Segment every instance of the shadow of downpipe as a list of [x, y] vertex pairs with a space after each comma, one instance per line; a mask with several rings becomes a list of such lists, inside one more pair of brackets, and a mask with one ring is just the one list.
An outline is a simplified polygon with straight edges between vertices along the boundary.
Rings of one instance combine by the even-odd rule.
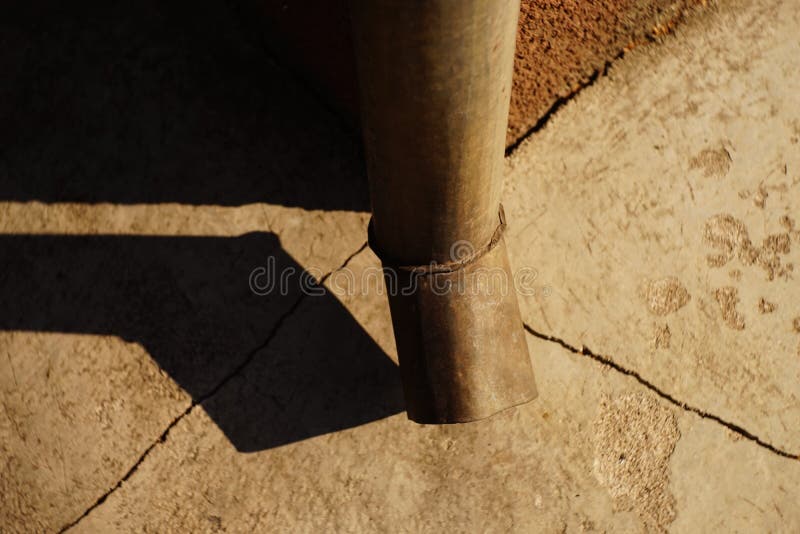
[[[276, 271], [303, 270], [281, 247], [277, 238], [271, 233], [253, 233], [234, 238], [188, 237], [0, 235], [0, 257], [4, 258], [0, 286], [4, 306], [0, 309], [0, 329], [112, 335], [141, 344], [162, 369], [195, 399], [203, 399], [264, 341], [264, 337], [301, 296], [299, 284], [289, 284], [288, 291], [259, 296], [249, 288], [250, 271], [274, 258]], [[256, 353], [249, 365], [201, 405], [239, 452], [254, 452], [367, 423], [401, 412], [404, 408], [397, 367], [334, 296], [324, 291], [319, 296], [307, 295], [281, 326], [268, 345]]]

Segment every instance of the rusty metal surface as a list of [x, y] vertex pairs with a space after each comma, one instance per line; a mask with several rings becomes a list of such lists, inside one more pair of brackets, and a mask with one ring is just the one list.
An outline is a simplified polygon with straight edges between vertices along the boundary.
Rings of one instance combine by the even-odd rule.
[[[503, 159], [519, 1], [512, 0], [352, 0], [350, 5], [361, 92], [361, 108], [373, 213], [371, 243], [385, 261], [385, 267], [454, 264], [456, 269], [395, 269], [386, 277], [409, 418], [422, 423], [465, 422], [482, 418], [535, 397], [536, 392], [511, 273], [497, 215], [502, 185]], [[459, 247], [482, 252], [460, 265]], [[416, 281], [415, 290], [404, 294], [390, 289], [395, 280], [401, 288]]]
[[422, 423], [443, 423], [466, 422], [485, 418], [509, 407], [524, 403], [536, 397], [536, 389], [504, 241], [500, 239], [497, 246], [475, 262], [453, 272], [422, 275], [401, 272], [399, 288], [408, 287], [412, 277], [416, 276], [416, 291], [408, 295], [396, 294], [389, 298], [400, 363], [407, 412], [410, 419]]

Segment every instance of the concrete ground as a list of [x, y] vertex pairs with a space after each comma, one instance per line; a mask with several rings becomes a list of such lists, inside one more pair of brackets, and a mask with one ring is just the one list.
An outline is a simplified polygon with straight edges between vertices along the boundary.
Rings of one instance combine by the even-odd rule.
[[[570, 102], [509, 156], [504, 200], [512, 265], [536, 269], [535, 292], [521, 302], [540, 398], [480, 423], [421, 427], [405, 419], [386, 299], [371, 272], [378, 263], [365, 244], [367, 205], [359, 148], [313, 97], [242, 37], [233, 20], [214, 5], [139, 3], [133, 12], [101, 4], [46, 18], [33, 7], [19, 8], [3, 20], [0, 162], [0, 330], [0, 531], [285, 531], [782, 532], [800, 532], [800, 290], [794, 269], [800, 256], [800, 3], [775, 0], [730, 1], [683, 26], [662, 44], [634, 49]], [[251, 274], [295, 270], [284, 291], [251, 290]], [[324, 282], [325, 294], [308, 296], [298, 288], [302, 268]]]

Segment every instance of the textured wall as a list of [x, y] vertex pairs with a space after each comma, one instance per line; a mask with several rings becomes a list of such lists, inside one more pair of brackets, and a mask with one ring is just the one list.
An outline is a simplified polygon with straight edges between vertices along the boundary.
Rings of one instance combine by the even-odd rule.
[[668, 33], [692, 8], [706, 6], [706, 0], [606, 0], [596, 1], [574, 0], [522, 0], [508, 134], [508, 144], [512, 143], [526, 132], [561, 98], [567, 97], [591, 79], [592, 75], [625, 50]]
[[[627, 48], [646, 42], [667, 33], [693, 8], [706, 6], [706, 0], [602, 0], [590, 2], [583, 0], [522, 0], [507, 144], [512, 144], [534, 126], [559, 99], [567, 97]], [[312, 82], [328, 100], [355, 123], [357, 115], [356, 85], [345, 0], [245, 0], [246, 7], [242, 12], [245, 19], [254, 25], [279, 57]]]

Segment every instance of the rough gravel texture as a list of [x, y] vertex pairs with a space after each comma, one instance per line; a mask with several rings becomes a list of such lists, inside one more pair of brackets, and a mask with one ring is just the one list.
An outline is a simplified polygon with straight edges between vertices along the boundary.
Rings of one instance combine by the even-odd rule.
[[654, 396], [639, 392], [633, 394], [623, 395], [613, 400], [605, 399], [601, 402], [600, 411], [594, 423], [595, 437], [595, 472], [598, 479], [609, 490], [616, 508], [636, 511], [647, 531], [665, 531], [676, 515], [675, 499], [669, 488], [669, 461], [680, 435], [674, 412], [659, 403]]

